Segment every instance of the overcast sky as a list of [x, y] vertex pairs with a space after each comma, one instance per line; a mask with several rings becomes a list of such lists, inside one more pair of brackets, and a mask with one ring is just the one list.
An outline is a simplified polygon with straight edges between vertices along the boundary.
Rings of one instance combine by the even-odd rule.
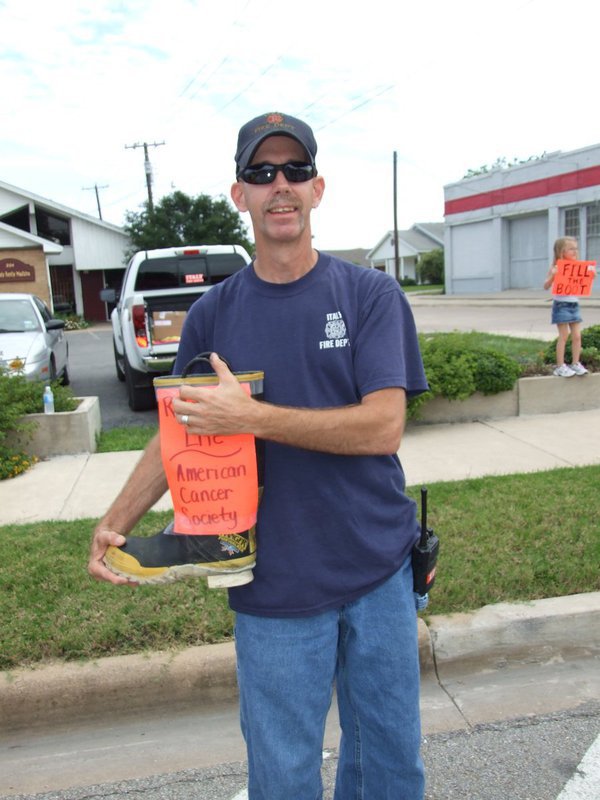
[[372, 248], [393, 226], [393, 153], [398, 157], [398, 226], [443, 220], [443, 185], [460, 180], [467, 171], [502, 157], [523, 159], [546, 152], [574, 149], [600, 143], [600, 104], [598, 94], [600, 4], [591, 0], [417, 0], [413, 2], [312, 0], [294, 4], [257, 0], [0, 0], [0, 180], [97, 217], [94, 186], [98, 186], [103, 219], [122, 225], [126, 210], [138, 211], [147, 197], [142, 148], [125, 149], [137, 143], [166, 143], [149, 149], [155, 202], [173, 190], [229, 196], [237, 131], [242, 123], [263, 112], [278, 110], [302, 117], [314, 127], [319, 147], [317, 164], [326, 181], [326, 195], [312, 222], [317, 248]]

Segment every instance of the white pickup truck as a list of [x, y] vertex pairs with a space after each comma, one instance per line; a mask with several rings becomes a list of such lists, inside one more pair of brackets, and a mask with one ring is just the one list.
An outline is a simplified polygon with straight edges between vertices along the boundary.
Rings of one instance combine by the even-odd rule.
[[169, 374], [175, 361], [184, 318], [191, 305], [205, 292], [250, 262], [250, 255], [239, 245], [192, 246], [167, 248], [136, 252], [128, 264], [118, 296], [113, 289], [102, 290], [101, 297], [104, 301], [117, 303], [111, 314], [114, 353], [117, 377], [127, 385], [128, 402], [131, 410], [145, 410], [154, 407], [156, 403], [152, 380], [156, 376]]

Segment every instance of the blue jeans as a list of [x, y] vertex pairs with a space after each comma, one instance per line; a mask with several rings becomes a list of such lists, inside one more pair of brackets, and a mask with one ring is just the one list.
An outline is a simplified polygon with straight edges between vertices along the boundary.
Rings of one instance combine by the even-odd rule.
[[279, 619], [236, 614], [236, 642], [242, 730], [248, 750], [249, 800], [318, 800], [322, 798], [321, 765], [325, 724], [335, 680], [342, 733], [335, 793], [336, 800], [423, 800], [424, 776], [420, 754], [419, 667], [415, 605], [413, 595], [410, 557], [400, 570], [383, 585], [343, 608], [307, 618]]

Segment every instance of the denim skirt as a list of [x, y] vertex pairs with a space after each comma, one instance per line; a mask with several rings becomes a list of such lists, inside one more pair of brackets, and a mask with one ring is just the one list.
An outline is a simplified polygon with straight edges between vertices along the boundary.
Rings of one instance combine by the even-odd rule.
[[582, 321], [579, 304], [577, 301], [572, 302], [567, 301], [553, 300], [551, 322], [554, 324], [573, 323]]

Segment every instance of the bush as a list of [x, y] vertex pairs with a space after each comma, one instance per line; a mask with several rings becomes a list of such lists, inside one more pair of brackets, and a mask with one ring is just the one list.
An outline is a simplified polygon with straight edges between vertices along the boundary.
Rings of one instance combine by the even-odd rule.
[[[594, 325], [582, 330], [582, 344], [581, 361], [589, 368], [596, 369], [600, 369], [600, 325]], [[545, 363], [550, 364], [554, 364], [556, 359], [556, 349], [557, 337], [546, 347], [543, 357]], [[572, 354], [571, 339], [569, 336], [565, 349], [565, 360], [568, 364], [572, 362]]]
[[89, 327], [89, 323], [81, 316], [71, 313], [56, 313], [54, 316], [59, 319], [63, 319], [65, 322], [65, 331], [85, 329]]
[[422, 255], [419, 259], [417, 270], [420, 282], [426, 284], [444, 284], [444, 252], [442, 248], [438, 248]]
[[[16, 451], [7, 443], [8, 434], [15, 432], [27, 433], [32, 430], [34, 423], [21, 419], [28, 414], [43, 412], [43, 394], [45, 383], [41, 381], [30, 381], [20, 374], [10, 375], [0, 372], [0, 480], [13, 477], [27, 470], [37, 459], [22, 452]], [[71, 389], [62, 385], [59, 381], [52, 381], [51, 385], [53, 391], [56, 411], [71, 411], [77, 408], [78, 402], [74, 397]]]
[[521, 374], [521, 366], [513, 359], [503, 354], [490, 350], [478, 350], [476, 354], [475, 371], [474, 375], [476, 390], [486, 395], [494, 394], [504, 391], [510, 391]]
[[416, 418], [422, 405], [428, 400], [438, 396], [451, 400], [463, 400], [478, 391], [487, 395], [510, 390], [521, 375], [522, 367], [515, 359], [489, 348], [477, 346], [470, 342], [468, 334], [454, 333], [450, 334], [420, 335], [419, 339], [424, 366], [430, 391], [410, 400], [408, 406], [408, 418]]

